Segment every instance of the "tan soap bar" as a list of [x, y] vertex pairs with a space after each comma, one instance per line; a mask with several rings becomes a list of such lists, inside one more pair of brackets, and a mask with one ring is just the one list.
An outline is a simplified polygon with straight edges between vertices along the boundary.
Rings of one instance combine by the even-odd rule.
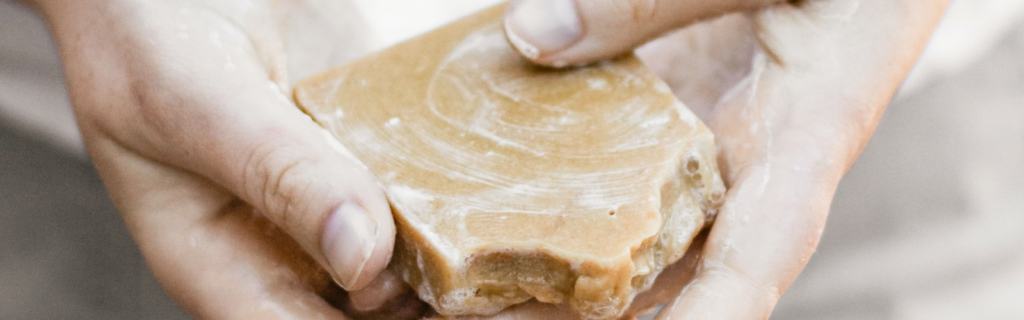
[[533, 66], [514, 52], [502, 32], [502, 6], [490, 9], [353, 63], [299, 82], [294, 95], [301, 107], [330, 132], [377, 176], [393, 206], [398, 234], [392, 265], [438, 313], [445, 315], [487, 315], [532, 298], [549, 303], [566, 303], [586, 319], [611, 319], [621, 314], [636, 294], [649, 288], [659, 271], [680, 258], [696, 233], [710, 221], [722, 201], [724, 190], [716, 165], [712, 133], [636, 57], [627, 57], [595, 66], [561, 71]]

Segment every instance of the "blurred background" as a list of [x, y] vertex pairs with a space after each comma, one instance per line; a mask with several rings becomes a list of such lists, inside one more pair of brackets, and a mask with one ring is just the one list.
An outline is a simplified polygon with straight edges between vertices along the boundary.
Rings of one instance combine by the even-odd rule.
[[[781, 300], [772, 319], [1024, 319], [1024, 18], [1024, 1], [1014, 0], [955, 0], [915, 71], [892, 103], [866, 150], [839, 187], [820, 247], [801, 276]], [[169, 301], [149, 272], [84, 153], [64, 91], [58, 57], [43, 23], [28, 9], [9, 0], [0, 0], [0, 319], [189, 319], [186, 314]], [[364, 0], [355, 2], [374, 27], [377, 49], [497, 2], [493, 0], [417, 1], [413, 0]]]

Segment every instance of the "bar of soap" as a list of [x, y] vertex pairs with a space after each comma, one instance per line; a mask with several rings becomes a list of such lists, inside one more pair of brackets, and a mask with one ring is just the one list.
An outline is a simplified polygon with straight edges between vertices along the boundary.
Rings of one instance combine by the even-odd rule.
[[589, 67], [560, 70], [535, 67], [517, 55], [508, 44], [501, 23], [503, 5], [482, 12], [350, 64], [300, 82], [294, 96], [301, 107], [332, 134], [376, 175], [392, 205], [398, 232], [392, 267], [441, 315], [488, 315], [534, 298], [542, 302], [567, 304], [584, 319], [611, 319], [620, 315], [638, 292], [648, 289], [661, 270], [681, 257], [697, 232], [712, 220], [725, 192], [716, 164], [712, 133], [636, 57], [626, 57]]

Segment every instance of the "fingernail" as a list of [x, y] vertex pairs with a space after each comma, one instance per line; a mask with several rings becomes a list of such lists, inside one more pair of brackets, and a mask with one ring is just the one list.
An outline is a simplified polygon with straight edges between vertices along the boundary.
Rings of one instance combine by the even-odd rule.
[[334, 272], [335, 280], [342, 288], [349, 289], [356, 283], [375, 248], [377, 235], [377, 224], [361, 206], [351, 203], [345, 203], [334, 212], [328, 219], [324, 232], [322, 246], [327, 260]]
[[508, 39], [513, 46], [528, 58], [535, 59], [542, 53], [551, 53], [564, 49], [577, 41], [582, 36], [582, 29], [574, 0], [522, 0], [513, 4], [508, 13], [505, 20], [505, 26]]

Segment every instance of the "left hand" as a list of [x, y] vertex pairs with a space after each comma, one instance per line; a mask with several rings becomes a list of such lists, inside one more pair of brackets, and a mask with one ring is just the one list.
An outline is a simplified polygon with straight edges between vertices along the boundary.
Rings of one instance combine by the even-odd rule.
[[359, 39], [363, 28], [354, 9], [343, 1], [209, 0], [33, 0], [47, 19], [60, 49], [67, 85], [82, 135], [92, 160], [146, 261], [168, 295], [193, 316], [200, 319], [343, 319], [358, 318], [415, 319], [425, 309], [401, 280], [384, 270], [392, 253], [395, 231], [390, 209], [382, 191], [365, 167], [339, 150], [328, 134], [290, 101], [290, 79], [301, 78], [362, 54]]

